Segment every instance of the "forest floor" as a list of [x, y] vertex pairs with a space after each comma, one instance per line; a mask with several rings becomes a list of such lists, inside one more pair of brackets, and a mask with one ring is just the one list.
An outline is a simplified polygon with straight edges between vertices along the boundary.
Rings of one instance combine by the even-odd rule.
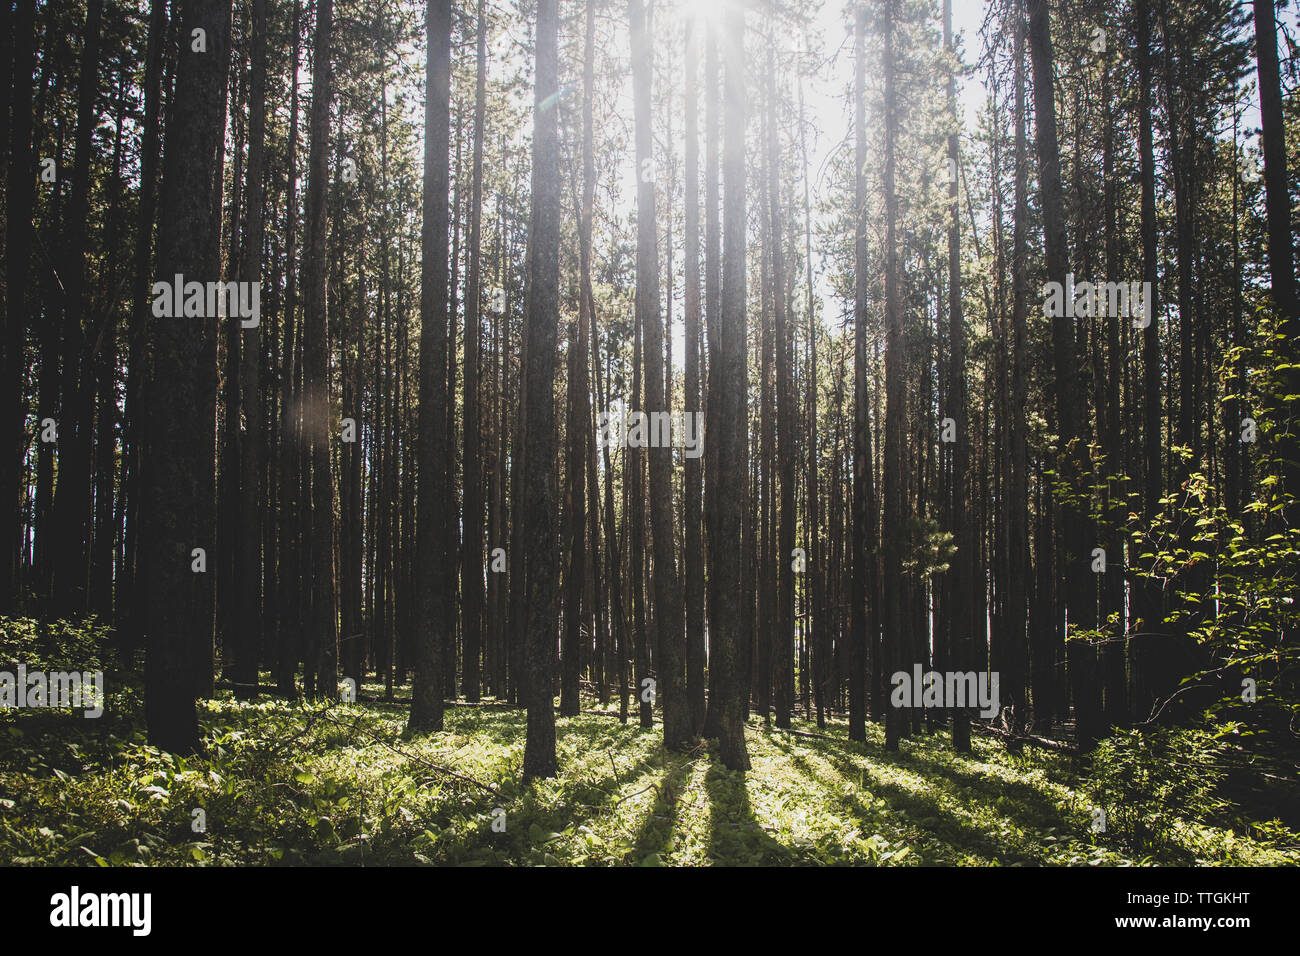
[[[958, 865], [1300, 864], [1300, 838], [1277, 822], [1256, 824], [1239, 812], [1210, 823], [1177, 821], [1159, 852], [1131, 855], [1119, 839], [1096, 831], [1087, 780], [1072, 757], [1031, 747], [1012, 754], [999, 742], [976, 736], [970, 756], [955, 755], [943, 732], [904, 739], [899, 753], [884, 752], [881, 728], [869, 724], [866, 744], [848, 742], [846, 724], [794, 721], [795, 735], [749, 720], [747, 736], [753, 767], [747, 775], [724, 769], [710, 745], [682, 755], [664, 752], [659, 725], [650, 731], [595, 711], [557, 720], [558, 779], [520, 783], [526, 723], [521, 709], [449, 706], [443, 734], [412, 737], [405, 733], [406, 701], [324, 706], [270, 699], [244, 704], [224, 695], [199, 704], [205, 754], [182, 759], [145, 745], [139, 688], [114, 693], [103, 719], [87, 720], [80, 713], [12, 710], [0, 714], [0, 864], [188, 864], [751, 865], [819, 864]], [[361, 697], [381, 697], [382, 686], [365, 685]]]

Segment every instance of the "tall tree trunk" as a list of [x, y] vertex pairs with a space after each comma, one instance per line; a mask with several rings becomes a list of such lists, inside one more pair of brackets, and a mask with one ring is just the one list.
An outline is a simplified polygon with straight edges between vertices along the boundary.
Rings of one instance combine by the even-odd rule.
[[443, 730], [445, 667], [443, 636], [452, 625], [454, 613], [449, 603], [455, 598], [444, 589], [446, 564], [454, 559], [447, 539], [445, 515], [455, 508], [447, 412], [448, 311], [449, 131], [451, 0], [431, 0], [426, 5], [427, 57], [426, 61], [425, 144], [421, 248], [419, 430], [417, 442], [418, 498], [416, 521], [416, 570], [421, 579], [417, 589], [418, 598], [415, 669], [409, 727], [415, 733]]
[[782, 215], [780, 189], [782, 174], [775, 58], [769, 48], [768, 63], [769, 100], [768, 142], [769, 194], [772, 239], [772, 279], [775, 337], [777, 474], [780, 490], [777, 504], [777, 628], [773, 645], [773, 667], [775, 726], [789, 729], [794, 699], [794, 677], [793, 673], [795, 610], [794, 604], [795, 492], [794, 401], [792, 363], [791, 322], [785, 270], [785, 230]]
[[99, 83], [99, 53], [103, 0], [89, 0], [79, 71], [73, 168], [68, 207], [64, 214], [60, 274], [63, 312], [62, 369], [62, 407], [58, 427], [59, 466], [54, 505], [59, 557], [54, 566], [54, 607], [60, 615], [85, 612], [89, 569], [92, 424], [92, 393], [87, 384], [88, 352], [84, 317], [88, 311], [86, 266], [89, 219], [93, 134], [96, 123], [95, 109]]
[[[1068, 264], [1054, 95], [1053, 56], [1047, 0], [1027, 0], [1029, 15], [1028, 39], [1033, 70], [1035, 121], [1048, 279], [1065, 287]], [[1073, 320], [1063, 313], [1052, 319], [1052, 348], [1060, 455], [1059, 472], [1066, 488], [1074, 492], [1080, 490], [1084, 476], [1079, 422], [1077, 372]], [[1066, 607], [1071, 633], [1096, 627], [1095, 581], [1091, 568], [1090, 544], [1094, 538], [1087, 516], [1073, 494], [1061, 507], [1061, 526], [1058, 540], [1061, 568], [1066, 584]], [[1070, 679], [1074, 694], [1078, 738], [1082, 749], [1089, 749], [1099, 733], [1095, 645], [1082, 637], [1066, 642]]]
[[[1159, 514], [1164, 485], [1162, 462], [1163, 437], [1161, 420], [1163, 367], [1160, 352], [1160, 336], [1158, 264], [1158, 230], [1156, 202], [1156, 176], [1152, 122], [1147, 121], [1152, 113], [1153, 59], [1151, 48], [1151, 17], [1148, 0], [1135, 0], [1136, 40], [1135, 56], [1138, 76], [1138, 104], [1142, 278], [1150, 284], [1151, 293], [1142, 334], [1144, 359], [1144, 517], [1151, 522]], [[1142, 632], [1159, 630], [1163, 622], [1163, 604], [1160, 582], [1149, 578], [1136, 588]], [[1143, 698], [1139, 679], [1133, 689], [1133, 712], [1135, 717], [1146, 717], [1152, 700]], [[1146, 639], [1139, 637], [1133, 647], [1136, 666], [1144, 655]], [[1133, 669], [1141, 673], [1140, 665]]]
[[805, 402], [807, 419], [806, 485], [807, 503], [807, 558], [811, 573], [811, 599], [809, 622], [809, 666], [818, 727], [824, 729], [827, 704], [831, 629], [826, 603], [827, 565], [823, 563], [826, 555], [821, 540], [818, 428], [818, 376], [817, 343], [819, 325], [816, 307], [811, 240], [812, 229], [807, 134], [801, 77], [799, 94], [800, 140], [802, 164], [805, 237], [806, 300], [809, 352]]
[[480, 384], [481, 328], [481, 233], [484, 124], [486, 120], [486, 86], [487, 32], [484, 0], [477, 0], [477, 60], [472, 163], [472, 177], [469, 234], [469, 261], [465, 304], [464, 441], [463, 483], [464, 499], [464, 543], [462, 568], [464, 664], [462, 687], [466, 701], [475, 702], [480, 699], [480, 658], [483, 642], [483, 535], [484, 513], [481, 461]]
[[[754, 500], [759, 501], [757, 551], [746, 548], [747, 554], [755, 553], [758, 570], [757, 598], [758, 626], [753, 658], [756, 672], [752, 698], [766, 726], [771, 722], [773, 649], [778, 622], [777, 545], [775, 539], [776, 509], [776, 428], [774, 404], [774, 346], [772, 276], [772, 229], [770, 185], [774, 176], [767, 148], [770, 109], [764, 108], [761, 114], [759, 144], [759, 317], [759, 434], [758, 459], [755, 473], [757, 492]], [[766, 101], [772, 97], [764, 90]]]
[[[654, 548], [654, 617], [658, 655], [658, 695], [663, 705], [663, 741], [668, 750], [684, 750], [690, 746], [690, 709], [685, 693], [685, 676], [682, 670], [682, 641], [681, 596], [673, 537], [672, 500], [672, 444], [651, 425], [651, 445], [649, 450], [650, 492], [650, 532]], [[654, 175], [646, 176], [654, 162], [651, 152], [654, 140], [650, 109], [650, 40], [642, 0], [629, 0], [628, 9], [632, 43], [632, 81], [636, 126], [637, 186], [637, 311], [641, 313], [646, 367], [646, 412], [653, 418], [670, 410], [664, 390], [663, 321], [659, 314], [659, 256], [656, 247]]]
[[[867, 240], [867, 201], [865, 166], [867, 161], [865, 97], [867, 10], [859, 7], [855, 21], [855, 99], [854, 278], [854, 413], [852, 527], [852, 575], [850, 593], [850, 625], [848, 655], [849, 687], [849, 739], [864, 742], [866, 717], [872, 692], [867, 685], [868, 650], [876, 647], [874, 610], [877, 605], [875, 521], [876, 507], [872, 458], [870, 412], [867, 388], [868, 257]], [[883, 664], [871, 652], [873, 671], [880, 674]]]
[[555, 493], [551, 468], [555, 457], [554, 384], [559, 296], [560, 176], [561, 163], [556, 109], [552, 98], [558, 96], [558, 0], [537, 0], [531, 227], [528, 237], [529, 280], [526, 317], [527, 405], [524, 459], [522, 535], [527, 593], [523, 686], [528, 718], [523, 771], [525, 779], [554, 777], [557, 771], [552, 683], [554, 662], [558, 558], [554, 515]]
[[[698, 71], [699, 23], [689, 19], [686, 26], [684, 116], [685, 128], [685, 220], [684, 224], [685, 316], [684, 410], [688, 419], [700, 420], [700, 325], [701, 321], [698, 126]], [[684, 491], [685, 529], [683, 563], [685, 582], [686, 680], [692, 735], [699, 735], [703, 729], [705, 710], [704, 558], [701, 525], [702, 494], [700, 458], [687, 455], [684, 465]]]
[[280, 564], [278, 576], [276, 681], [278, 693], [292, 700], [298, 696], [296, 672], [303, 645], [303, 621], [299, 611], [301, 570], [298, 544], [302, 523], [299, 464], [301, 452], [301, 403], [298, 388], [298, 343], [295, 328], [297, 289], [296, 237], [297, 233], [297, 152], [299, 117], [298, 79], [301, 26], [300, 0], [294, 0], [292, 23], [292, 53], [289, 64], [290, 112], [287, 152], [285, 246], [286, 278], [285, 301], [285, 335], [281, 374], [284, 399], [281, 407], [279, 480], [280, 489], [277, 519], [280, 547]]
[[718, 360], [720, 365], [717, 406], [710, 405], [708, 433], [719, 445], [716, 499], [709, 503], [717, 512], [711, 527], [718, 531], [710, 541], [710, 565], [718, 579], [716, 615], [711, 624], [717, 628], [716, 654], [711, 666], [718, 668], [717, 693], [708, 703], [710, 712], [716, 708], [720, 759], [732, 770], [749, 770], [750, 764], [744, 735], [743, 704], [737, 679], [741, 564], [740, 543], [742, 497], [736, 491], [746, 479], [744, 463], [747, 438], [745, 247], [745, 131], [746, 103], [744, 67], [745, 0], [735, 0], [723, 14], [722, 42], [725, 73], [724, 102], [723, 186], [725, 193], [722, 236], [723, 256]]
[[[965, 366], [965, 335], [961, 293], [961, 265], [959, 211], [959, 153], [954, 62], [947, 79], [947, 106], [954, 129], [948, 134], [949, 191], [948, 260], [949, 380], [946, 408], [953, 421], [956, 440], [953, 447], [950, 486], [951, 515], [958, 526], [953, 532], [957, 550], [949, 570], [949, 659], [939, 670], [966, 671], [973, 657], [970, 650], [978, 623], [984, 620], [982, 603], [974, 600], [977, 581], [973, 573], [975, 566], [976, 531], [967, 502], [966, 481], [970, 465], [970, 431], [968, 426]], [[962, 708], [953, 708], [952, 736], [954, 751], [970, 753], [970, 711]], [[944, 46], [950, 57], [956, 58], [952, 25], [952, 0], [944, 0], [943, 13]]]
[[[653, 174], [651, 111], [651, 48], [645, 20], [644, 0], [629, 0], [636, 137], [636, 167], [639, 172], [637, 206], [636, 308], [640, 314], [644, 337], [646, 412], [654, 418], [669, 411], [664, 388], [664, 330], [659, 308], [659, 265], [657, 256], [655, 186]], [[662, 699], [665, 746], [671, 750], [686, 750], [691, 740], [690, 714], [684, 688], [682, 610], [674, 550], [673, 511], [671, 474], [673, 450], [670, 443], [651, 426], [652, 444], [648, 450], [650, 515], [653, 546], [653, 589], [659, 676], [657, 694]]]
[[1281, 464], [1284, 492], [1292, 498], [1284, 508], [1283, 524], [1294, 528], [1300, 521], [1300, 397], [1300, 304], [1297, 300], [1293, 259], [1293, 242], [1286, 144], [1277, 49], [1277, 28], [1272, 0], [1253, 0], [1254, 13], [1268, 233], [1269, 270], [1274, 302], [1280, 314], [1279, 335], [1280, 395], [1285, 396], [1278, 404], [1275, 426], [1276, 455]]
[[585, 299], [580, 299], [580, 317], [569, 324], [567, 411], [566, 441], [567, 447], [565, 474], [568, 489], [566, 506], [568, 566], [565, 581], [564, 617], [561, 635], [561, 716], [577, 716], [580, 711], [580, 694], [583, 599], [586, 569], [585, 461], [588, 426], [583, 417], [579, 392], [585, 390], [586, 384], [581, 375], [586, 366], [585, 316], [586, 310]]
[[[705, 115], [705, 280], [704, 295], [707, 355], [704, 412], [707, 422], [716, 420], [716, 409], [722, 400], [720, 392], [721, 286], [719, 199], [720, 126], [719, 121], [719, 94], [720, 86], [717, 25], [711, 21], [708, 26], [704, 65]], [[721, 492], [717, 483], [719, 441], [706, 431], [704, 462], [704, 531], [709, 571], [706, 586], [706, 599], [708, 678], [708, 701], [716, 698], [719, 669], [713, 666], [718, 654], [716, 622], [720, 598], [717, 575], [713, 571], [714, 542], [719, 532], [715, 523], [718, 513], [717, 500]], [[717, 738], [720, 709], [708, 706], [706, 701], [705, 720], [701, 735], [707, 738]]]
[[124, 424], [124, 493], [126, 498], [123, 573], [118, 583], [118, 623], [123, 647], [138, 647], [142, 633], [143, 611], [135, 591], [139, 565], [139, 530], [141, 526], [141, 478], [146, 430], [143, 424], [147, 416], [145, 396], [152, 361], [146, 346], [157, 205], [163, 53], [169, 27], [166, 0], [151, 0], [144, 81], [144, 126], [142, 138], [138, 217], [135, 232], [133, 306], [128, 325], [128, 362]]
[[20, 608], [21, 592], [20, 498], [23, 472], [25, 408], [23, 386], [27, 329], [35, 325], [35, 309], [28, 301], [28, 280], [34, 231], [33, 212], [35, 204], [36, 176], [33, 148], [33, 85], [35, 78], [35, 0], [18, 0], [11, 22], [14, 57], [6, 203], [5, 264], [5, 325], [0, 337], [0, 376], [4, 381], [0, 402], [0, 573], [0, 614], [12, 615]]
[[[167, 598], [148, 602], [145, 702], [149, 744], [176, 753], [192, 753], [200, 746], [195, 701], [202, 685], [211, 682], [210, 660], [214, 637], [213, 583], [209, 572], [198, 572], [194, 548], [211, 552], [215, 533], [215, 482], [217, 366], [217, 318], [155, 320], [148, 322], [155, 365], [149, 410], [148, 454], [143, 474], [144, 501], [141, 552], [145, 593]], [[174, 92], [169, 111], [160, 206], [168, 211], [158, 230], [158, 275], [202, 282], [220, 280], [220, 207], [227, 80], [230, 51], [231, 0], [182, 0], [182, 37], [190, 38], [195, 30], [205, 30], [206, 52], [196, 52], [188, 41], [180, 46]]]
[[[902, 332], [903, 308], [899, 287], [899, 260], [897, 244], [898, 199], [895, 184], [897, 126], [895, 41], [897, 33], [894, 0], [885, 0], [881, 30], [883, 37], [884, 123], [884, 166], [882, 175], [885, 210], [885, 305], [886, 339], [885, 349], [886, 399], [883, 490], [883, 611], [884, 668], [880, 673], [892, 674], [910, 663], [904, 656], [910, 649], [910, 626], [904, 613], [903, 590], [910, 582], [903, 572], [906, 544], [907, 507], [903, 476], [905, 393]], [[886, 750], [897, 751], [906, 720], [898, 708], [891, 706], [886, 712]]]
[[[591, 251], [596, 179], [594, 155], [595, 27], [595, 4], [587, 4], [585, 29], [583, 74], [582, 197], [579, 213], [580, 265], [580, 321], [583, 325], [585, 340], [590, 339], [590, 352], [582, 357], [579, 371], [583, 378], [583, 386], [579, 393], [581, 426], [587, 438], [587, 507], [589, 514], [591, 589], [597, 644], [598, 697], [602, 706], [608, 703], [608, 681], [611, 667], [609, 615], [612, 609], [604, 599], [599, 527], [600, 498], [598, 493], [596, 445], [585, 364], [589, 358], [595, 371], [597, 400], [600, 392], [600, 353], [596, 330], [596, 312], [591, 279]], [[610, 513], [606, 534], [614, 535], [613, 517]], [[616, 568], [612, 565], [608, 568], [612, 578], [617, 578]], [[608, 450], [606, 446], [606, 467], [608, 479]]]
[[310, 593], [311, 648], [316, 696], [327, 700], [336, 697], [338, 637], [336, 602], [333, 472], [330, 446], [329, 343], [327, 313], [327, 187], [329, 172], [328, 130], [332, 89], [332, 0], [317, 0], [313, 61], [313, 84], [309, 131], [308, 181], [305, 202], [305, 233], [303, 275], [305, 294], [303, 326], [304, 357], [303, 422], [310, 465], [310, 534], [312, 566], [310, 575], [304, 578], [304, 590]]
[[[1012, 292], [1011, 449], [1010, 488], [1008, 498], [1008, 539], [1004, 546], [1009, 549], [1006, 628], [1011, 645], [1009, 657], [1017, 664], [1003, 680], [1012, 709], [1012, 729], [1018, 733], [1028, 715], [1023, 705], [1024, 663], [1027, 657], [1027, 610], [1029, 567], [1027, 428], [1027, 298], [1028, 294], [1027, 251], [1028, 208], [1027, 197], [1028, 159], [1025, 98], [1025, 23], [1019, 3], [1013, 5], [1014, 160], [1012, 266]], [[1032, 685], [1035, 717], [1051, 697], [1047, 689], [1053, 673], [1050, 664], [1034, 652], [1032, 660]], [[1044, 712], [1050, 721], [1050, 708]]]
[[[91, 556], [89, 610], [104, 623], [114, 622], [114, 572], [120, 524], [115, 523], [117, 491], [117, 427], [119, 417], [117, 399], [118, 357], [118, 298], [115, 294], [93, 310], [87, 374], [93, 373], [95, 382], [94, 483], [94, 523]], [[126, 232], [126, 199], [122, 173], [125, 149], [125, 117], [127, 106], [125, 69], [118, 66], [113, 124], [114, 131], [108, 206], [102, 234], [109, 238]], [[126, 276], [120, 272], [121, 246], [109, 240], [102, 281], [111, 285], [125, 284]]]
[[[264, 428], [260, 381], [261, 350], [259, 325], [243, 329], [241, 381], [244, 429], [238, 509], [237, 598], [238, 617], [236, 663], [233, 673], [236, 683], [243, 685], [246, 696], [256, 696], [262, 619], [261, 588], [261, 517], [263, 506]], [[263, 176], [265, 149], [266, 79], [266, 0], [252, 0], [251, 46], [251, 74], [248, 109], [250, 114], [247, 199], [243, 257], [238, 274], [241, 281], [261, 284], [264, 222], [264, 191]]]

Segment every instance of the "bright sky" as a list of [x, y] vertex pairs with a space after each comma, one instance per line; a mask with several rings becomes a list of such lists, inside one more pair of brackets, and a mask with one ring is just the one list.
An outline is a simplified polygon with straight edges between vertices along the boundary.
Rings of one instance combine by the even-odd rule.
[[[809, 38], [793, 35], [788, 38], [790, 50], [801, 50], [809, 41], [825, 66], [803, 80], [804, 107], [817, 133], [808, 142], [814, 215], [820, 198], [829, 187], [826, 178], [830, 158], [839, 149], [852, 148], [851, 107], [845, 98], [853, 73], [852, 33], [846, 28], [852, 3], [842, 0], [820, 0]], [[708, 19], [717, 18], [729, 0], [648, 0], [656, 36], [656, 136], [662, 120], [660, 100], [668, 33], [677, 45], [672, 52], [674, 112], [672, 145], [678, 191], [682, 187], [681, 81], [683, 17], [693, 15]], [[953, 0], [953, 19], [958, 51], [969, 72], [959, 80], [958, 93], [965, 131], [974, 129], [986, 99], [983, 70], [968, 69], [982, 52], [981, 28], [988, 0]], [[622, 125], [628, 143], [619, 171], [620, 210], [611, 211], [628, 224], [635, 205], [636, 177], [632, 152], [632, 103], [630, 73], [625, 76], [613, 116], [604, 120]], [[509, 29], [493, 37], [489, 68], [498, 79], [520, 67], [519, 53], [531, 44], [531, 25], [514, 21]], [[597, 57], [609, 55], [627, 64], [626, 4], [615, 1], [605, 4], [601, 17], [618, 25], [611, 47], [599, 48]], [[680, 369], [684, 355], [680, 248], [674, 254], [674, 366]], [[824, 320], [832, 321], [839, 311], [839, 304], [831, 300], [814, 243], [813, 264]], [[763, 29], [761, 2], [750, 0], [748, 28], [752, 33]], [[1246, 130], [1258, 123], [1257, 109], [1248, 107], [1241, 123]], [[531, 106], [531, 89], [516, 90], [517, 103], [526, 109]], [[675, 209], [674, 244], [681, 244], [680, 208]], [[532, 129], [528, 119], [515, 135], [521, 146]], [[1298, 14], [1288, 9], [1282, 18], [1294, 30]], [[418, 101], [407, 105], [418, 128], [420, 120]], [[582, 30], [582, 17], [571, 17], [565, 28]], [[566, 74], [565, 81], [581, 83], [578, 76]], [[660, 206], [661, 243], [665, 210]], [[564, 68], [570, 72], [581, 67], [567, 62]]]
[[[791, 36], [790, 50], [799, 50], [809, 41], [821, 60], [827, 61], [824, 68], [803, 79], [804, 108], [817, 134], [808, 141], [811, 196], [815, 216], [820, 196], [829, 188], [826, 178], [830, 157], [839, 149], [852, 147], [852, 108], [846, 97], [853, 72], [853, 38], [845, 23], [850, 22], [850, 4], [840, 0], [822, 0], [814, 18], [810, 38]], [[984, 19], [985, 0], [954, 0], [953, 21], [957, 45], [967, 63], [979, 54], [978, 30]], [[967, 128], [972, 128], [979, 108], [984, 104], [985, 90], [980, 73], [974, 73], [959, 81], [959, 101]], [[814, 283], [823, 302], [822, 315], [825, 322], [839, 312], [820, 268], [816, 242], [813, 248]], [[680, 282], [674, 281], [679, 298], [674, 306], [673, 365], [680, 369], [684, 360], [684, 331], [681, 321]], [[728, 0], [687, 0], [683, 10], [702, 12], [705, 17], [715, 17]], [[635, 177], [630, 157], [623, 178], [623, 196], [632, 202], [635, 194]], [[627, 114], [631, 116], [630, 81], [625, 92]], [[761, 16], [752, 3], [750, 17]], [[676, 160], [681, 161], [680, 144], [676, 144]], [[680, 255], [675, 255], [675, 268], [680, 268]], [[661, 22], [655, 25], [656, 32], [663, 29]]]

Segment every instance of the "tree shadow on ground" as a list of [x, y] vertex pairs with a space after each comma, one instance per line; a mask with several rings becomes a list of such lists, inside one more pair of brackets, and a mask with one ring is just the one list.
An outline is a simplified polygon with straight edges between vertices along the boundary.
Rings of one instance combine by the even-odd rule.
[[694, 767], [694, 761], [675, 761], [660, 774], [658, 783], [651, 783], [655, 791], [655, 797], [642, 820], [633, 842], [634, 852], [638, 860], [652, 853], [665, 854], [670, 849], [680, 810], [682, 790]]
[[[1052, 799], [1039, 788], [1022, 780], [1009, 780], [962, 766], [960, 755], [955, 755], [958, 759], [939, 764], [927, 759], [924, 750], [915, 749], [896, 753], [876, 751], [869, 753], [873, 763], [897, 767], [922, 776], [928, 784], [945, 790], [962, 803], [997, 804], [997, 812], [1022, 826], [1029, 828], [1071, 827], [1075, 825]], [[837, 763], [837, 769], [841, 775], [849, 778], [860, 776], [864, 768], [849, 761], [842, 749], [832, 750], [833, 741], [812, 741], [817, 752]], [[794, 754], [794, 740], [777, 741], [775, 736], [772, 740], [788, 753]], [[979, 759], [978, 754], [966, 755], [966, 760]], [[867, 757], [866, 749], [858, 751]]]
[[[885, 800], [891, 812], [899, 815], [911, 825], [927, 832], [937, 841], [956, 851], [972, 852], [989, 861], [1028, 863], [1042, 862], [1036, 853], [1018, 847], [1004, 838], [993, 839], [985, 829], [957, 815], [939, 800], [936, 792], [950, 789], [944, 777], [936, 770], [920, 771], [913, 762], [910, 768], [921, 773], [927, 790], [913, 790], [887, 779], [870, 764], [863, 767], [838, 754], [826, 753], [825, 757], [840, 776], [852, 780], [861, 780], [864, 772], [867, 778], [865, 788], [872, 794]], [[1072, 824], [1058, 812], [1059, 825], [1066, 828]], [[997, 813], [1010, 820], [1013, 815], [998, 807]], [[1037, 821], [1030, 825], [1036, 829], [1042, 825]]]
[[795, 853], [768, 834], [753, 812], [745, 772], [728, 770], [716, 759], [711, 762], [704, 779], [709, 802], [709, 828], [708, 857], [713, 865], [768, 865], [793, 863], [797, 859]]

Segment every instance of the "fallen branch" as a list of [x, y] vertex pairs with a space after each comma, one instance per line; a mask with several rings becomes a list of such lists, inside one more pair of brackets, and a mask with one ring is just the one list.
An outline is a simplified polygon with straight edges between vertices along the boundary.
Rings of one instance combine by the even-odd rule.
[[1066, 742], [1038, 736], [1025, 734], [1014, 734], [977, 721], [972, 721], [971, 726], [976, 732], [1001, 739], [1010, 744], [1029, 744], [1057, 752], [1073, 755], [1077, 754], [1076, 748]]

